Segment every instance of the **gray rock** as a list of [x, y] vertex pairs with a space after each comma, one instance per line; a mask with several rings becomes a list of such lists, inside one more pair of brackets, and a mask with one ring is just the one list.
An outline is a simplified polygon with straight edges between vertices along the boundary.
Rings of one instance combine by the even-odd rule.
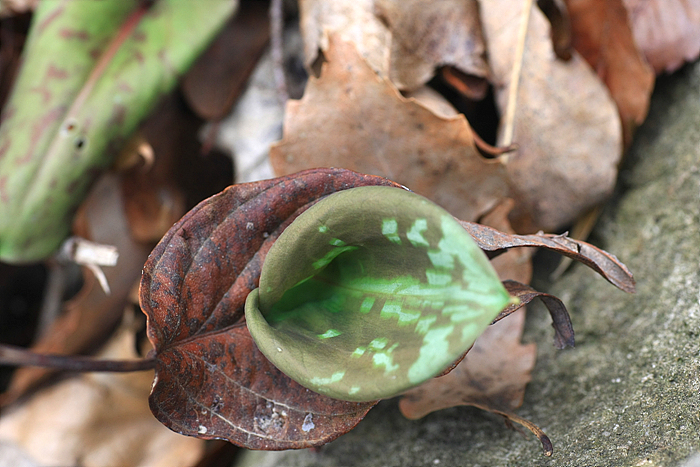
[[400, 415], [396, 401], [384, 401], [354, 430], [317, 451], [247, 454], [244, 465], [304, 467], [511, 466], [696, 466], [700, 460], [695, 453], [700, 452], [700, 62], [658, 83], [648, 121], [640, 130], [621, 175], [619, 195], [609, 204], [591, 240], [616, 255], [628, 265], [637, 279], [638, 293], [631, 296], [617, 290], [580, 264], [556, 284], [536, 283], [536, 287], [557, 295], [569, 306], [577, 336], [577, 348], [558, 352], [552, 345], [553, 334], [546, 310], [539, 306], [531, 307], [524, 340], [538, 342], [538, 361], [519, 414], [542, 427], [554, 443], [554, 456], [545, 458], [535, 437], [509, 430], [499, 418], [471, 408], [453, 408], [431, 414], [420, 421], [408, 421]]

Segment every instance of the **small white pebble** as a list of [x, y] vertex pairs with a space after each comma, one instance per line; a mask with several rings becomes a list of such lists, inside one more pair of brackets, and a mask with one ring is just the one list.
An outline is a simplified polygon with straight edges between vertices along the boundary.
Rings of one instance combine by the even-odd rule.
[[200, 425], [198, 429], [198, 434], [202, 434], [200, 435], [206, 434], [208, 430], [207, 429], [205, 426], [201, 425]]

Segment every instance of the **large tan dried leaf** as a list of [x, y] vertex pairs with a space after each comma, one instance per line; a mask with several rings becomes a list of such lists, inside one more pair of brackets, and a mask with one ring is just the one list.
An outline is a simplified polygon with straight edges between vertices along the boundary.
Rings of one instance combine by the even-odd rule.
[[462, 115], [447, 118], [438, 116], [414, 100], [403, 98], [391, 83], [377, 76], [350, 43], [331, 37], [326, 62], [319, 80], [311, 77], [303, 98], [298, 101], [289, 101], [285, 117], [283, 140], [270, 149], [270, 160], [277, 175], [290, 174], [307, 168], [335, 166], [390, 178], [433, 200], [459, 218], [474, 220], [495, 205], [505, 193], [505, 169], [499, 160], [488, 160], [481, 157], [475, 147], [471, 129]]
[[623, 0], [567, 0], [566, 4], [570, 15], [574, 48], [583, 56], [605, 83], [617, 105], [621, 118], [626, 143], [630, 143], [633, 130], [645, 120], [647, 114], [650, 96], [653, 89], [655, 77], [654, 72], [638, 49], [633, 37]]
[[[140, 372], [128, 374], [98, 373], [81, 375], [45, 389], [23, 404], [5, 412], [0, 420], [0, 443], [13, 443], [40, 465], [53, 466], [80, 465], [84, 467], [120, 467], [124, 466], [143, 467], [183, 467], [192, 465], [203, 455], [204, 441], [175, 434], [163, 426], [152, 416], [147, 402], [153, 376], [153, 372]], [[135, 333], [126, 325], [111, 339], [100, 356], [104, 358], [139, 358], [135, 351]]]
[[700, 55], [700, 0], [623, 0], [628, 11], [635, 39], [638, 46], [642, 51], [651, 65], [657, 73], [674, 71], [687, 61], [695, 60]]
[[[517, 76], [519, 83], [513, 120], [504, 122], [499, 135], [500, 143], [508, 143], [507, 130], [512, 122], [513, 134], [512, 141], [518, 145], [518, 150], [510, 156], [507, 166], [511, 185], [511, 197], [517, 201], [511, 220], [516, 231], [556, 230], [607, 197], [613, 188], [621, 155], [621, 126], [615, 105], [603, 84], [582, 58], [575, 53], [567, 63], [557, 59], [552, 48], [547, 19], [533, 6], [528, 23], [521, 68]], [[524, 2], [505, 0], [480, 1], [482, 19], [498, 105], [503, 115], [507, 115], [509, 92], [519, 41], [519, 32], [524, 16]]]
[[319, 55], [319, 51], [326, 52], [329, 47], [329, 37], [336, 34], [345, 41], [353, 43], [360, 54], [374, 71], [383, 76], [387, 76], [389, 67], [389, 56], [391, 35], [386, 26], [375, 16], [374, 7], [374, 0], [299, 0], [299, 7], [301, 32], [304, 44], [304, 62], [308, 69], [314, 69]]
[[484, 78], [488, 76], [488, 66], [485, 60], [485, 48], [478, 11], [478, 4], [476, 0], [445, 0], [437, 2], [426, 2], [422, 0], [375, 0], [375, 12], [387, 25], [391, 33], [390, 78], [397, 87], [403, 90], [414, 90], [428, 82], [434, 76], [436, 68], [446, 65], [452, 65], [464, 73]]

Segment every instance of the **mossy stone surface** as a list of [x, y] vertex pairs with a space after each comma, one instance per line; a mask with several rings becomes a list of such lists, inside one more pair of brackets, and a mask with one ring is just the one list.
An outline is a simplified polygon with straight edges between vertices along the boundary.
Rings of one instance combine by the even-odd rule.
[[526, 466], [584, 467], [589, 466], [668, 466], [697, 465], [690, 458], [700, 450], [700, 62], [658, 82], [647, 122], [639, 130], [621, 174], [617, 196], [609, 203], [590, 241], [617, 255], [634, 272], [638, 291], [634, 296], [620, 292], [585, 267], [577, 265], [555, 284], [535, 283], [535, 287], [561, 297], [570, 310], [577, 336], [576, 348], [558, 352], [553, 346], [550, 319], [542, 306], [531, 306], [524, 341], [538, 342], [538, 358], [520, 415], [541, 426], [554, 442], [554, 456], [544, 458], [536, 438], [507, 429], [499, 418], [471, 408], [454, 408], [434, 413], [416, 422], [403, 419], [394, 400], [381, 402], [355, 430], [316, 451], [246, 454], [241, 465], [301, 467]]

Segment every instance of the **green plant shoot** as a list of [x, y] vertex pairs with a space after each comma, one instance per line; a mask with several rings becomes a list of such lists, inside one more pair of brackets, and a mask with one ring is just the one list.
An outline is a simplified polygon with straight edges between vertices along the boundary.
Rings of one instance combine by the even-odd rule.
[[247, 325], [259, 349], [275, 366], [305, 387], [328, 396], [348, 401], [366, 401], [392, 397], [439, 374], [459, 358], [502, 310], [513, 301], [484, 254], [471, 237], [449, 213], [427, 199], [403, 189], [386, 187], [360, 187], [335, 193], [321, 200], [293, 221], [271, 248], [262, 267], [259, 288], [249, 294], [245, 309]]
[[116, 154], [144, 117], [150, 112], [161, 97], [175, 86], [178, 78], [190, 65], [235, 9], [236, 2], [229, 0], [198, 2], [163, 0], [150, 5], [136, 0], [104, 0], [100, 1], [48, 1], [39, 3], [23, 55], [23, 65], [5, 108], [0, 133], [0, 261], [17, 263], [40, 261], [52, 255], [69, 234], [74, 214], [93, 182], [113, 161]]

